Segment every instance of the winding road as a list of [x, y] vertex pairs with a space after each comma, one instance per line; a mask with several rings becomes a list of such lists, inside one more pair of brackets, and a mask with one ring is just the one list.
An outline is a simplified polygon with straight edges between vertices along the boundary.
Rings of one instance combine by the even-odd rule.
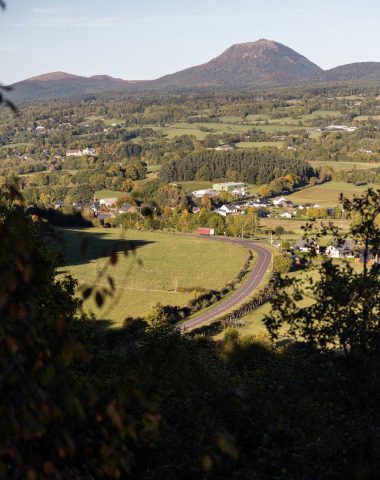
[[180, 325], [180, 330], [185, 331], [194, 328], [208, 322], [215, 320], [246, 300], [248, 300], [259, 286], [270, 266], [272, 255], [270, 251], [251, 240], [226, 238], [224, 237], [207, 237], [206, 240], [213, 241], [221, 241], [227, 243], [232, 243], [240, 245], [257, 253], [259, 257], [253, 269], [241, 287], [226, 298], [226, 299], [219, 302], [213, 307], [189, 320], [185, 321]]

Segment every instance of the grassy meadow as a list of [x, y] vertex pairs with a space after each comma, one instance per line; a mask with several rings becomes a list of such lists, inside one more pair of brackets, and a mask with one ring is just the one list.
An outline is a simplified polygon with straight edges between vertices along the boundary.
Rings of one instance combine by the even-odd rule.
[[323, 207], [333, 207], [339, 204], [339, 194], [343, 193], [346, 198], [353, 198], [354, 195], [361, 195], [365, 193], [371, 185], [357, 186], [343, 182], [336, 182], [332, 181], [296, 192], [288, 196], [287, 198], [297, 204], [308, 203], [317, 204]]
[[369, 170], [380, 167], [380, 163], [370, 162], [333, 162], [313, 161], [308, 162], [315, 168], [318, 168], [326, 165], [332, 167], [336, 171], [351, 171], [355, 167], [361, 170]]
[[[157, 302], [183, 306], [192, 298], [192, 291], [198, 288], [209, 289], [220, 289], [237, 275], [247, 258], [247, 251], [242, 247], [203, 239], [170, 234], [119, 230], [115, 229], [91, 228], [93, 229], [62, 229], [64, 242], [62, 246], [67, 260], [61, 271], [69, 273], [79, 281], [80, 286], [94, 285], [99, 273], [106, 264], [112, 251], [121, 252], [124, 248], [134, 249], [126, 258], [122, 253], [118, 253], [118, 262], [110, 268], [109, 273], [114, 279], [116, 287], [115, 302], [109, 300], [101, 310], [97, 310], [91, 301], [87, 302], [86, 311], [94, 310], [98, 318], [109, 320], [119, 324], [128, 316], [145, 316]], [[83, 255], [80, 251], [85, 237], [89, 246]], [[108, 286], [105, 278], [98, 285]]]

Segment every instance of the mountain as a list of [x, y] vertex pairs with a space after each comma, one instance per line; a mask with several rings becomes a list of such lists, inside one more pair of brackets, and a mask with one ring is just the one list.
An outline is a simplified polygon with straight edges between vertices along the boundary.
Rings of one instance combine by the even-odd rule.
[[380, 82], [380, 62], [362, 62], [360, 63], [354, 63], [336, 67], [326, 71], [320, 76], [319, 80], [326, 82]]
[[167, 87], [249, 87], [268, 85], [288, 85], [299, 84], [311, 80], [321, 74], [323, 70], [295, 51], [277, 42], [262, 39], [255, 42], [236, 44], [230, 47], [219, 56], [204, 64], [165, 76], [153, 82], [153, 86], [162, 88]]
[[81, 95], [112, 91], [119, 91], [125, 89], [125, 87], [136, 82], [128, 81], [104, 75], [97, 75], [90, 77], [79, 76], [63, 72], [53, 72], [38, 76], [16, 83], [12, 87], [12, 91], [8, 97], [12, 100], [47, 99], [51, 99], [76, 96]]
[[13, 101], [44, 99], [56, 99], [75, 96], [113, 92], [129, 92], [138, 90], [153, 91], [151, 90], [170, 89], [180, 90], [197, 88], [218, 89], [247, 89], [273, 87], [345, 83], [380, 82], [380, 63], [372, 62], [356, 63], [341, 66], [325, 71], [295, 51], [277, 42], [263, 39], [254, 42], [236, 44], [230, 47], [217, 57], [206, 63], [150, 81], [128, 81], [106, 75], [97, 75], [90, 77], [77, 76], [63, 72], [48, 73], [13, 84], [13, 90], [9, 96]]

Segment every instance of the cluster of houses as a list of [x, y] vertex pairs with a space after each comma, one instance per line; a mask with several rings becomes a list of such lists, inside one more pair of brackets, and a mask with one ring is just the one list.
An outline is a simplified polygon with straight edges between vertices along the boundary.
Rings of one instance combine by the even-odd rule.
[[[116, 218], [117, 214], [133, 213], [137, 213], [137, 208], [133, 205], [125, 203], [118, 207], [117, 204], [118, 198], [113, 197], [96, 200], [89, 202], [77, 201], [72, 204], [73, 208], [78, 211], [89, 210], [92, 216], [92, 217], [98, 219], [102, 225], [106, 225], [108, 220]], [[55, 209], [61, 209], [64, 205], [64, 201], [57, 201], [54, 206]]]
[[313, 252], [318, 255], [323, 254], [332, 258], [351, 259], [355, 259], [357, 263], [367, 263], [368, 267], [374, 264], [380, 264], [380, 252], [369, 251], [366, 259], [363, 250], [354, 239], [334, 240], [324, 249], [316, 240], [311, 238], [300, 239], [295, 242], [293, 250], [306, 253]]
[[[299, 211], [307, 213], [308, 208], [313, 208], [317, 209], [322, 207], [317, 204], [306, 204], [296, 205], [286, 197], [282, 196], [272, 199], [268, 199], [264, 198], [260, 199], [253, 195], [249, 195], [247, 189], [247, 185], [242, 183], [230, 182], [214, 184], [211, 189], [203, 189], [192, 192], [193, 197], [199, 199], [208, 196], [212, 198], [220, 194], [220, 192], [228, 192], [232, 194], [236, 197], [236, 202], [223, 205], [219, 208], [213, 211], [222, 216], [242, 214], [249, 207], [260, 209], [259, 215], [270, 217], [276, 213], [279, 218], [288, 219], [294, 218]], [[327, 209], [327, 214], [332, 214], [334, 209]], [[246, 201], [241, 199], [249, 196]]]

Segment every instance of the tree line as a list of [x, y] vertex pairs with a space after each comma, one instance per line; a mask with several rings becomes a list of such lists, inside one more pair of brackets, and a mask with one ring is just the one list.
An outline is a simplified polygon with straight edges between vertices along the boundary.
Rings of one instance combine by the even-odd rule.
[[195, 152], [177, 160], [170, 161], [160, 170], [160, 177], [169, 182], [199, 180], [216, 181], [217, 179], [225, 181], [241, 181], [260, 185], [270, 183], [273, 179], [281, 177], [290, 173], [299, 177], [301, 182], [307, 182], [315, 173], [314, 169], [306, 162], [302, 160], [289, 159], [281, 152], [276, 149], [264, 148], [259, 150], [249, 151], [233, 151], [227, 152], [205, 151]]

